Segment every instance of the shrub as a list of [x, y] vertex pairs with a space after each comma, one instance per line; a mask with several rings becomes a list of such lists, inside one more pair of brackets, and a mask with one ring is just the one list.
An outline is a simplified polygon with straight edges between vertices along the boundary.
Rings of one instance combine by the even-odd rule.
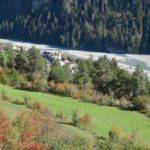
[[30, 102], [28, 106], [28, 108], [32, 109], [33, 110], [42, 110], [40, 109], [44, 108], [41, 103], [35, 102], [36, 103], [32, 103]]
[[67, 117], [61, 112], [60, 112], [56, 114], [56, 117], [59, 119], [65, 120], [64, 119]]
[[77, 99], [81, 99], [81, 95], [79, 91], [74, 93], [73, 92], [72, 98]]
[[72, 124], [77, 127], [79, 126], [80, 117], [78, 111], [77, 110], [73, 112], [72, 113]]
[[4, 101], [9, 101], [9, 97], [6, 95], [6, 91], [2, 90], [0, 92], [0, 99]]
[[22, 81], [23, 83], [24, 77], [23, 79], [23, 75], [22, 75], [14, 69], [13, 69], [9, 72], [8, 77], [9, 81], [9, 85], [14, 86], [21, 83]]
[[22, 146], [24, 150], [48, 150], [48, 147], [46, 145], [38, 143], [30, 143], [26, 142], [25, 144], [24, 142]]
[[133, 109], [134, 107], [134, 106], [131, 101], [130, 101], [125, 98], [121, 98], [120, 101], [120, 108], [127, 110], [129, 109]]
[[0, 148], [2, 143], [3, 144], [7, 139], [7, 134], [9, 130], [9, 126], [10, 128], [9, 122], [5, 115], [1, 112], [0, 113]]
[[42, 143], [47, 143], [47, 144], [49, 148], [49, 149], [56, 150], [90, 150], [92, 149], [91, 142], [89, 141], [84, 137], [78, 136], [68, 137], [66, 136], [55, 139], [50, 139], [44, 136], [43, 137], [42, 139], [40, 138], [37, 140]]
[[71, 90], [74, 85], [67, 83], [55, 83], [52, 81], [51, 80], [48, 84], [49, 88], [49, 91], [54, 93], [57, 94], [65, 96], [71, 96], [72, 98], [72, 94]]
[[147, 114], [149, 117], [150, 113], [150, 97], [148, 96], [140, 96], [134, 99], [134, 103], [133, 103], [138, 111], [139, 109], [140, 111], [141, 112]]
[[77, 86], [76, 85], [72, 85], [71, 87], [70, 85], [69, 92], [71, 97], [75, 99], [81, 99], [81, 94]]
[[33, 82], [32, 85], [32, 90], [34, 91], [43, 92], [47, 92], [48, 91], [48, 87], [47, 80], [41, 79], [38, 80]]
[[122, 133], [121, 129], [118, 127], [114, 127], [109, 133], [108, 139], [107, 137], [96, 137], [96, 149], [109, 150], [114, 150], [118, 149], [125, 150], [145, 150], [149, 149], [149, 146], [143, 144], [141, 141], [137, 140], [135, 133], [134, 136], [123, 136]]
[[114, 97], [108, 95], [104, 95], [100, 93], [95, 92], [92, 97], [93, 97], [92, 102], [93, 103], [100, 105], [113, 106], [117, 105], [115, 104], [115, 100]]
[[36, 102], [35, 104], [34, 102], [34, 109], [41, 110], [43, 107], [41, 103]]
[[21, 77], [21, 74], [14, 69], [11, 70], [7, 68], [0, 68], [0, 81], [1, 83], [14, 86], [19, 83], [23, 81], [24, 79], [22, 75]]
[[25, 104], [27, 108], [33, 108], [33, 104], [31, 102], [31, 98], [30, 97], [25, 95], [23, 98], [24, 100], [24, 104]]
[[91, 119], [89, 115], [87, 114], [86, 114], [82, 116], [80, 116], [77, 110], [73, 112], [72, 115], [72, 123], [75, 127], [79, 127], [80, 129], [84, 129], [84, 130], [88, 129], [91, 125]]
[[78, 136], [74, 136], [76, 137], [69, 138], [68, 140], [64, 139], [68, 142], [65, 143], [68, 145], [66, 148], [68, 147], [68, 149], [73, 149], [86, 150], [84, 149], [88, 150], [92, 149], [90, 148], [92, 147], [90, 142], [84, 137]]
[[0, 83], [7, 84], [9, 84], [9, 79], [7, 73], [8, 75], [9, 70], [5, 68], [6, 69], [4, 69], [0, 67]]
[[25, 102], [21, 100], [17, 99], [15, 100], [13, 100], [12, 103], [18, 105], [25, 105]]
[[32, 150], [44, 150], [48, 149], [47, 144], [37, 141], [38, 138], [42, 138], [43, 136], [43, 135], [48, 137], [49, 139], [53, 138], [57, 138], [58, 134], [57, 133], [57, 128], [55, 120], [53, 116], [49, 110], [45, 108], [42, 107], [42, 108], [34, 110], [30, 112], [21, 113], [13, 123], [12, 125], [11, 134], [11, 139], [15, 140], [15, 141], [19, 142], [23, 149]]
[[122, 131], [120, 127], [116, 126], [115, 127], [114, 126], [110, 132], [109, 130], [109, 139], [113, 141], [120, 139], [122, 135]]
[[87, 114], [83, 115], [81, 118], [80, 116], [79, 125], [80, 128], [85, 130], [89, 128], [91, 125], [91, 119], [89, 115]]

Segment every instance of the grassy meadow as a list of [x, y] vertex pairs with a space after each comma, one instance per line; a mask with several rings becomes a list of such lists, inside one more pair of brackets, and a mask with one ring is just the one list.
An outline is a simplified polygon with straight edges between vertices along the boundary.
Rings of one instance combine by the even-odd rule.
[[[92, 125], [90, 131], [82, 131], [75, 128], [69, 125], [65, 125], [63, 124], [62, 126], [66, 132], [74, 133], [78, 132], [83, 135], [86, 136], [91, 136], [92, 139], [92, 137], [90, 133], [95, 133], [99, 135], [103, 135], [106, 136], [113, 126], [118, 126], [122, 129], [124, 134], [127, 134], [133, 131], [133, 130], [137, 131], [138, 135], [147, 143], [150, 139], [150, 119], [145, 116], [144, 115], [134, 111], [124, 111], [117, 108], [104, 106], [99, 106], [92, 104], [81, 102], [77, 100], [75, 100], [71, 98], [53, 95], [51, 94], [46, 94], [35, 92], [31, 92], [14, 89], [8, 86], [7, 86], [0, 84], [0, 90], [4, 90], [8, 96], [14, 99], [22, 100], [24, 96], [29, 96], [33, 102], [39, 102], [46, 107], [50, 108], [51, 111], [55, 114], [61, 112], [67, 117], [68, 121], [71, 121], [71, 117], [72, 111], [76, 110], [77, 109], [82, 113], [88, 113], [91, 117], [92, 121]], [[12, 120], [19, 111], [23, 111], [27, 109], [24, 106], [12, 104], [12, 103], [2, 101], [0, 106], [0, 110], [4, 111]]]

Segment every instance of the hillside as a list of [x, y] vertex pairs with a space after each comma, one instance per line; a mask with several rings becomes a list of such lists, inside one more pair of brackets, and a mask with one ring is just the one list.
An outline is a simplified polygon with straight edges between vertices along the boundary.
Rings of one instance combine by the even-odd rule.
[[45, 43], [67, 47], [74, 48], [90, 49], [98, 51], [125, 53], [150, 53], [150, 9], [150, 5], [149, 0], [105, 0], [62, 0], [60, 3], [60, 0], [31, 0], [27, 1], [19, 0], [0, 0], [0, 38], [9, 38], [30, 41]]
[[[49, 94], [44, 94], [36, 92], [30, 92], [19, 90], [14, 89], [8, 86], [3, 86], [5, 85], [0, 84], [0, 90], [5, 90], [8, 96], [12, 98], [13, 99], [17, 99], [22, 100], [24, 95], [32, 97], [31, 98], [32, 102], [39, 102], [48, 108], [52, 110], [54, 114], [61, 112], [70, 120], [71, 118], [71, 112], [77, 109], [82, 113], [87, 113], [91, 116], [92, 120], [92, 126], [90, 130], [90, 132], [95, 133], [99, 135], [107, 135], [108, 131], [114, 126], [120, 126], [125, 134], [132, 133], [133, 129], [137, 131], [138, 135], [146, 142], [148, 142], [150, 138], [149, 129], [150, 131], [150, 124], [149, 119], [145, 116], [137, 112], [131, 111], [124, 111], [117, 108], [103, 106], [99, 106], [91, 104], [80, 102], [77, 100], [65, 97], [57, 96]], [[26, 110], [24, 106], [17, 105], [6, 102], [1, 102], [0, 109], [10, 116], [11, 120], [15, 115], [16, 113], [22, 110]], [[70, 126], [64, 126], [66, 131], [66, 132], [70, 132], [77, 131], [83, 135], [87, 136], [88, 135], [90, 136], [88, 132], [85, 131], [85, 132], [77, 130]]]

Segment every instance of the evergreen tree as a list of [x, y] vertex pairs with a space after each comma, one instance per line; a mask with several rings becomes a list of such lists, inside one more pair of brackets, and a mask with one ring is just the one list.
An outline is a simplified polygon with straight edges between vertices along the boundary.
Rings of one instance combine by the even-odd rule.
[[144, 73], [140, 65], [137, 65], [137, 66], [134, 73], [133, 74], [132, 78], [133, 84], [133, 89], [134, 95], [136, 98], [136, 96], [149, 94], [148, 84], [149, 82], [147, 77]]
[[53, 81], [57, 83], [62, 82], [62, 83], [65, 82], [70, 82], [72, 79], [72, 75], [70, 70], [68, 66], [67, 65], [63, 66], [57, 65], [55, 67], [54, 65], [50, 71], [48, 79], [49, 81]]
[[19, 51], [18, 52], [15, 59], [16, 69], [21, 73], [25, 73], [29, 72], [29, 67], [30, 69], [29, 65], [29, 61], [27, 52], [22, 49]]

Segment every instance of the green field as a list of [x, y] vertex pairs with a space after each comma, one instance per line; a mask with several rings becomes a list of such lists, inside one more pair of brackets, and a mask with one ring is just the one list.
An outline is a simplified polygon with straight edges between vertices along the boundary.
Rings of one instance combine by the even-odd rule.
[[[61, 112], [62, 112], [66, 115], [68, 119], [70, 119], [72, 111], [76, 110], [77, 109], [82, 113], [87, 113], [91, 116], [92, 120], [92, 126], [89, 132], [96, 133], [99, 135], [107, 135], [108, 131], [114, 126], [118, 126], [122, 128], [125, 134], [129, 133], [134, 130], [133, 129], [137, 131], [138, 134], [145, 142], [150, 140], [150, 119], [145, 116], [144, 115], [137, 112], [131, 111], [124, 111], [113, 107], [99, 106], [82, 102], [66, 97], [57, 96], [50, 94], [46, 94], [34, 92], [30, 92], [14, 89], [8, 86], [5, 86], [0, 84], [0, 89], [1, 89], [5, 90], [8, 96], [13, 98], [14, 99], [22, 99], [26, 95], [30, 96], [33, 102], [39, 102], [41, 103], [52, 110], [54, 114]], [[16, 105], [6, 102], [1, 102], [0, 109], [1, 110], [6, 112], [10, 117], [14, 117], [17, 112], [26, 109], [24, 106], [20, 106]], [[68, 131], [72, 131], [76, 132], [76, 129], [72, 127], [68, 126]], [[81, 134], [83, 134], [82, 132], [81, 130]]]

